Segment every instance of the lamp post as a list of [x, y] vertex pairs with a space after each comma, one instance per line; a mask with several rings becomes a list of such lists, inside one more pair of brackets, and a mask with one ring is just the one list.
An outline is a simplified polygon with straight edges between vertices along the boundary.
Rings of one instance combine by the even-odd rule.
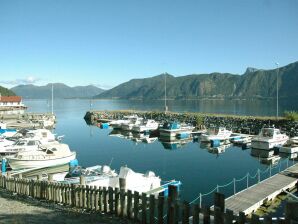
[[279, 112], [279, 111], [278, 108], [279, 110], [278, 102], [279, 104], [278, 99], [279, 98], [278, 91], [278, 82], [279, 68], [279, 63], [276, 62], [275, 65], [277, 66], [276, 79], [277, 79], [276, 82], [276, 118], [278, 118]]

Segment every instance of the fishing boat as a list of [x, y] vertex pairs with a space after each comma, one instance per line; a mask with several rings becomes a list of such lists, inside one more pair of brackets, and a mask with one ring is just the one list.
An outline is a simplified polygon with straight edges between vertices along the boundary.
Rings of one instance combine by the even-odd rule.
[[290, 154], [297, 153], [298, 153], [298, 137], [292, 137], [294, 138], [290, 138], [283, 146], [279, 148], [279, 152], [284, 153]]
[[125, 124], [130, 123], [132, 119], [135, 119], [139, 117], [136, 115], [131, 115], [129, 116], [124, 116], [123, 119], [115, 120], [111, 121], [110, 124], [114, 129], [120, 129], [123, 124]]
[[228, 140], [230, 137], [232, 133], [232, 131], [228, 130], [227, 129], [223, 127], [218, 127], [220, 128], [210, 129], [207, 132], [207, 133], [201, 135], [200, 138], [201, 142], [210, 142], [212, 140], [217, 140], [221, 141]]
[[282, 134], [279, 129], [275, 128], [262, 128], [261, 131], [257, 137], [252, 138], [251, 144], [252, 148], [262, 149], [267, 150], [269, 150], [275, 147], [280, 147], [287, 142], [289, 138], [286, 134]]
[[127, 131], [132, 131], [132, 129], [134, 126], [138, 126], [142, 124], [143, 122], [143, 118], [137, 117], [136, 118], [132, 118], [130, 121], [130, 122], [125, 123], [121, 125], [121, 129]]
[[143, 123], [134, 125], [133, 124], [132, 131], [137, 132], [141, 132], [139, 133], [146, 132], [147, 132], [158, 129], [159, 125], [159, 123], [154, 120], [150, 119], [146, 120]]
[[167, 138], [176, 138], [179, 134], [186, 133], [190, 134], [194, 128], [193, 126], [184, 124], [180, 124], [176, 122], [167, 122], [161, 127], [163, 128], [159, 128], [160, 137]]
[[21, 152], [17, 153], [14, 157], [10, 158], [8, 158], [8, 162], [11, 168], [15, 170], [18, 169], [32, 168], [43, 167], [48, 167], [65, 164], [69, 163], [70, 161], [75, 159], [76, 157], [76, 152], [74, 152], [70, 151], [69, 147], [67, 144], [57, 143], [56, 144], [44, 145], [37, 150]]

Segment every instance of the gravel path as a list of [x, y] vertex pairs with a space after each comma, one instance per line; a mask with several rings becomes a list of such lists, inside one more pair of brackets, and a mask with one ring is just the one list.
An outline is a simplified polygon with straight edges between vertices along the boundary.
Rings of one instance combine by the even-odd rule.
[[133, 223], [126, 220], [120, 220], [116, 217], [111, 216], [85, 212], [81, 211], [74, 211], [73, 209], [62, 206], [39, 201], [34, 199], [10, 193], [4, 190], [0, 189], [0, 223], [22, 224], [25, 223], [35, 224], [36, 223], [41, 224], [56, 223], [54, 224], [66, 223], [77, 224], [81, 223], [92, 224], [98, 223], [109, 224], [114, 224], [118, 223], [122, 224], [127, 223]]

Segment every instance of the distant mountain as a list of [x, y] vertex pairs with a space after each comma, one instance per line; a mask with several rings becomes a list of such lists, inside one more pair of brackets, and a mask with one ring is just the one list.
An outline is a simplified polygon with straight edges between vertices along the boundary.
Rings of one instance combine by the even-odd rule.
[[15, 96], [15, 93], [12, 91], [4, 87], [0, 86], [0, 92], [1, 96]]
[[119, 85], [94, 97], [97, 98], [124, 99], [164, 99], [165, 91], [165, 75], [166, 77], [167, 98], [172, 99], [207, 99], [238, 98], [242, 99], [263, 98], [272, 98], [276, 97], [276, 76], [278, 71], [279, 96], [285, 98], [292, 98], [298, 96], [298, 91], [295, 91], [298, 85], [298, 61], [278, 69], [268, 70], [262, 70], [249, 67], [243, 75], [238, 75], [226, 73], [196, 74], [177, 77], [167, 74], [163, 74], [149, 78], [139, 79], [134, 79]]
[[[104, 90], [94, 86], [93, 85], [83, 86], [70, 87], [64, 84], [60, 83], [55, 83], [53, 84], [54, 92], [54, 98], [89, 98], [94, 96], [103, 92]], [[33, 85], [29, 84], [31, 85], [20, 85], [12, 88], [11, 90], [15, 92], [16, 94], [28, 99], [47, 99], [51, 98], [51, 96], [52, 84], [48, 84], [45, 86], [37, 86]]]

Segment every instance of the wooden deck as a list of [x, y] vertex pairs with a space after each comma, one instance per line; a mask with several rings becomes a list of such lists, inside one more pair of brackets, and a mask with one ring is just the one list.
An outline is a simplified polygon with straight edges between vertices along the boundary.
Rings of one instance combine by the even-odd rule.
[[234, 214], [238, 214], [239, 212], [243, 212], [247, 215], [255, 211], [265, 202], [269, 200], [273, 199], [284, 190], [290, 189], [294, 187], [297, 182], [298, 164], [294, 165], [281, 173], [275, 175], [265, 180], [242, 191], [230, 197], [225, 200], [225, 207], [230, 210], [234, 211]]

